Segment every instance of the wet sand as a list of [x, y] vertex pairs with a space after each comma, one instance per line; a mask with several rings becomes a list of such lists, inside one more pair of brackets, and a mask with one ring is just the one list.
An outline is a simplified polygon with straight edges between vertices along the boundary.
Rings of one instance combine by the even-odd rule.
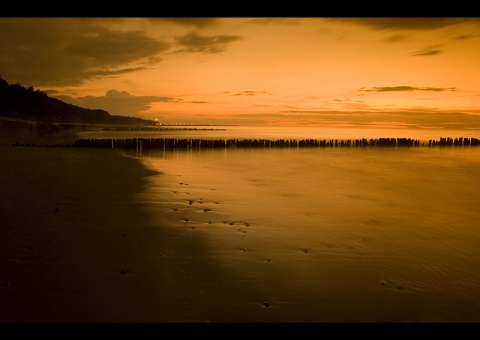
[[259, 322], [295, 320], [293, 315], [275, 315], [275, 311], [264, 305], [264, 298], [247, 289], [243, 291], [232, 290], [229, 282], [235, 279], [222, 269], [210, 264], [200, 243], [195, 238], [169, 233], [158, 225], [149, 223], [149, 218], [135, 198], [146, 184], [148, 176], [158, 174], [143, 167], [138, 159], [121, 156], [115, 149], [49, 147], [0, 146], [2, 169], [0, 173], [0, 266], [0, 322], [109, 322], [153, 322], [158, 323], [195, 322]]

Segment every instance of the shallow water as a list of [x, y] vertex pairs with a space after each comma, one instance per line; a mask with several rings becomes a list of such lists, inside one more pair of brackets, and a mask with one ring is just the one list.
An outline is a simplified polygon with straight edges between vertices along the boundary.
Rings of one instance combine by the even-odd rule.
[[[478, 196], [480, 185], [480, 149], [472, 147], [423, 148], [317, 148], [165, 150], [143, 150], [141, 154], [131, 150], [121, 150], [122, 154], [139, 158], [146, 166], [160, 172], [150, 178], [147, 190], [138, 196], [153, 224], [171, 230], [171, 236], [192, 238], [192, 242], [205, 250], [203, 262], [222, 269], [230, 275], [221, 282], [235, 293], [236, 305], [245, 304], [260, 321], [397, 321], [445, 322], [480, 321], [480, 207]], [[224, 310], [224, 321], [242, 320], [234, 306]], [[189, 278], [201, 280], [203, 275], [190, 268]], [[270, 315], [257, 311], [260, 304]], [[188, 263], [190, 254], [183, 254]]]

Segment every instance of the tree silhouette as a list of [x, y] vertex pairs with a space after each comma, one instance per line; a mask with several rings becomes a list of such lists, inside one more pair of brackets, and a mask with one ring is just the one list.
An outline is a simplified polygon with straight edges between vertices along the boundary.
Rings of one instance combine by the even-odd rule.
[[114, 115], [110, 115], [107, 111], [100, 109], [88, 109], [64, 102], [58, 99], [50, 97], [44, 92], [34, 88], [31, 86], [27, 88], [19, 84], [8, 84], [0, 75], [0, 116], [40, 122], [57, 123], [103, 124], [128, 125], [142, 125], [151, 126], [155, 125], [155, 121], [133, 117]]

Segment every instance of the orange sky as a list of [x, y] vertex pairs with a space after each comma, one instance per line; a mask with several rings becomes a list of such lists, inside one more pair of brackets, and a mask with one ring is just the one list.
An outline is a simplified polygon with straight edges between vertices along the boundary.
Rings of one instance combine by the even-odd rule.
[[164, 123], [231, 124], [249, 125], [376, 126], [427, 128], [480, 128], [480, 18], [231, 18], [0, 18], [0, 75], [8, 82], [31, 86], [69, 103], [88, 108], [103, 109], [112, 114], [154, 119]]

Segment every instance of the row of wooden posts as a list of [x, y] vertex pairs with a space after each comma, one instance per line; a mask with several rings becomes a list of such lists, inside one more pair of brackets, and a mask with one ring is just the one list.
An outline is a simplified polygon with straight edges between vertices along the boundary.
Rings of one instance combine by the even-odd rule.
[[185, 139], [163, 138], [137, 138], [115, 139], [82, 139], [78, 140], [71, 146], [80, 147], [99, 147], [137, 149], [190, 149], [213, 148], [225, 148], [234, 147], [253, 148], [260, 147], [264, 148], [281, 147], [408, 147], [431, 146], [479, 146], [480, 142], [478, 138], [457, 138], [453, 139], [447, 137], [422, 143], [419, 140], [407, 138], [355, 139], [339, 140], [335, 139], [279, 139], [275, 140], [263, 139]]

